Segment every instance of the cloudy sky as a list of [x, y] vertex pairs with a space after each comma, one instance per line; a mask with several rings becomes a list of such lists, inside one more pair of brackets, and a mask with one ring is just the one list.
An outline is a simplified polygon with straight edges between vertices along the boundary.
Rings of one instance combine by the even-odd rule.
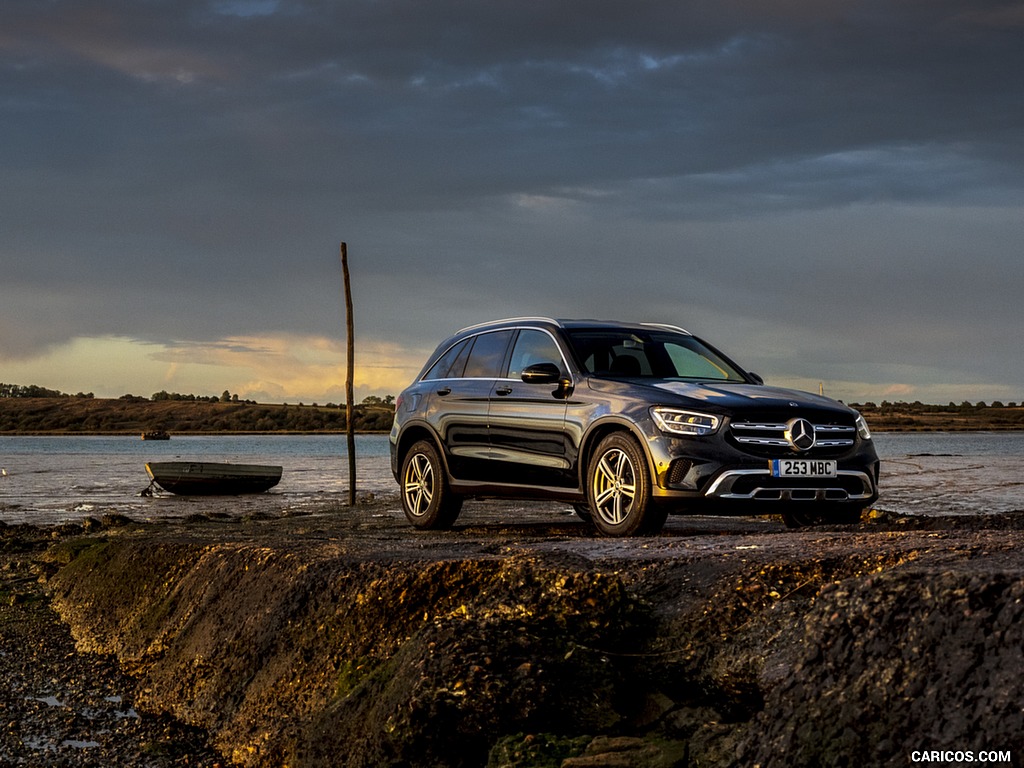
[[718, 0], [714, 2], [593, 0], [135, 0], [3, 0], [0, 17], [0, 381], [103, 395], [231, 392], [265, 402], [342, 402], [345, 334], [339, 243], [349, 244], [357, 330], [357, 396], [398, 393], [440, 339], [461, 326], [496, 317], [533, 314], [663, 321], [688, 327], [773, 383], [824, 391], [845, 400], [1024, 401], [1024, 357], [1019, 336], [1024, 318], [1024, 4], [991, 0]]

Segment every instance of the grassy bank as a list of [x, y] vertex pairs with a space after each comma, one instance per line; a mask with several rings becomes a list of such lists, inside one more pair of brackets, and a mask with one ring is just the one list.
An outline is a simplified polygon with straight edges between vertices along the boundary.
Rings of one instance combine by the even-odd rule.
[[880, 405], [871, 404], [854, 404], [867, 421], [872, 430], [879, 431], [981, 431], [1024, 430], [1024, 406], [994, 404], [950, 404], [945, 406], [916, 403], [892, 403], [884, 402]]
[[[0, 434], [129, 434], [158, 429], [175, 434], [229, 433], [234, 432], [340, 432], [346, 429], [345, 408], [336, 406], [264, 404], [237, 402], [154, 401], [127, 397], [115, 399], [75, 397], [47, 397], [43, 398], [0, 398]], [[389, 406], [359, 405], [354, 408], [354, 428], [360, 432], [390, 430], [393, 411]]]

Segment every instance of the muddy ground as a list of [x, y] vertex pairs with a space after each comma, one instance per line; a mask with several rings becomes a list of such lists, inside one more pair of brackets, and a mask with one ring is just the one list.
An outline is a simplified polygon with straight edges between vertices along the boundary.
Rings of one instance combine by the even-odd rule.
[[1020, 765], [1024, 752], [1024, 512], [982, 518], [869, 516], [860, 524], [793, 531], [765, 518], [671, 518], [661, 536], [628, 540], [599, 539], [563, 505], [470, 502], [451, 533], [420, 533], [406, 526], [395, 498], [385, 498], [299, 517], [243, 518], [218, 509], [185, 520], [140, 524], [115, 518], [55, 529], [1, 528], [0, 671], [10, 681], [0, 763], [16, 765], [460, 766], [907, 766], [914, 751], [998, 751], [1002, 765]]

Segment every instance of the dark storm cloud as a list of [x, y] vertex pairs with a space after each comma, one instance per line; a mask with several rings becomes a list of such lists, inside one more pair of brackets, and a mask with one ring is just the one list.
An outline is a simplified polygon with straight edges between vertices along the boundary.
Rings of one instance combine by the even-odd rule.
[[[498, 310], [629, 314], [642, 301], [671, 313], [743, 312], [815, 332], [843, 333], [882, 311], [922, 327], [890, 356], [917, 355], [930, 365], [942, 354], [930, 339], [989, 315], [983, 334], [1014, 318], [1004, 296], [1023, 289], [1015, 218], [997, 212], [1021, 206], [1024, 16], [1019, 3], [917, 0], [861, 2], [522, 2], [292, 2], [265, 0], [130, 3], [14, 0], [0, 9], [0, 215], [2, 263], [0, 345], [10, 355], [75, 335], [111, 333], [196, 338], [267, 329], [331, 333], [337, 321], [337, 240], [351, 241], [357, 278], [378, 296], [362, 317], [369, 328], [418, 343]], [[890, 206], [948, 208], [963, 225], [940, 239], [933, 219], [892, 221]], [[802, 318], [780, 299], [799, 287], [811, 298]]]

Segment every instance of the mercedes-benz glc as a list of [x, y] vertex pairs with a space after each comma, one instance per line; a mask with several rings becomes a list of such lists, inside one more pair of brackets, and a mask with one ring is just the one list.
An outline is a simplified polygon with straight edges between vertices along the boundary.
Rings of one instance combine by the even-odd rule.
[[853, 523], [877, 497], [879, 462], [867, 425], [857, 412], [837, 401], [805, 392], [768, 386], [707, 343], [678, 327], [656, 324], [516, 318], [465, 328], [437, 346], [414, 383], [398, 396], [390, 443], [392, 470], [400, 486], [404, 513], [414, 526], [431, 530], [452, 526], [466, 497], [556, 498], [573, 505], [578, 515], [608, 536], [644, 535], [659, 531], [670, 513], [780, 514], [790, 527], [820, 522]]

